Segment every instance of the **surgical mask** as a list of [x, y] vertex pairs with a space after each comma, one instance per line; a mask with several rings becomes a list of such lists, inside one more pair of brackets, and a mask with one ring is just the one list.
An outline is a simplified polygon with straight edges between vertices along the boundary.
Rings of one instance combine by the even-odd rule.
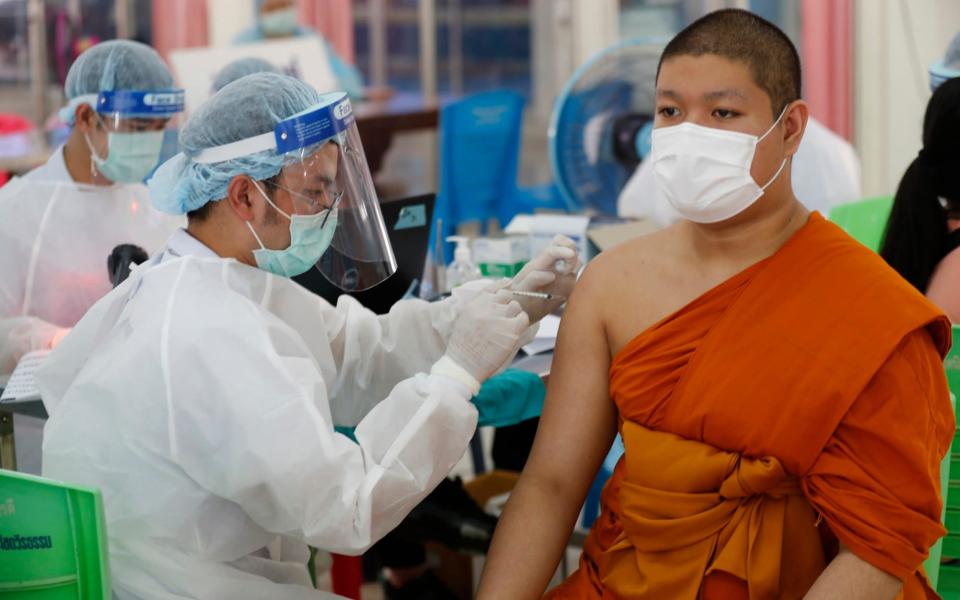
[[757, 144], [775, 128], [785, 114], [786, 108], [768, 130], [760, 137], [744, 133], [705, 127], [688, 122], [665, 128], [654, 129], [652, 133], [652, 158], [654, 162], [654, 173], [661, 192], [682, 217], [690, 221], [705, 224], [720, 222], [734, 217], [753, 205], [779, 176], [787, 162], [786, 157], [772, 178], [764, 186], [759, 186], [750, 174]]
[[254, 182], [256, 188], [271, 206], [290, 221], [290, 229], [291, 241], [289, 247], [283, 250], [273, 250], [266, 248], [250, 223], [246, 223], [261, 248], [253, 252], [257, 266], [261, 269], [279, 276], [292, 277], [303, 274], [316, 264], [332, 243], [338, 220], [336, 201], [331, 208], [312, 215], [289, 215], [274, 204], [258, 184]]
[[84, 136], [91, 153], [91, 158], [98, 171], [112, 182], [132, 184], [142, 182], [158, 164], [164, 139], [164, 131], [150, 131], [146, 132], [108, 132], [108, 155], [106, 159], [100, 157], [86, 133]]
[[268, 35], [275, 36], [290, 35], [296, 32], [298, 27], [298, 17], [296, 9], [292, 8], [271, 11], [263, 15], [260, 20], [260, 25], [264, 33]]

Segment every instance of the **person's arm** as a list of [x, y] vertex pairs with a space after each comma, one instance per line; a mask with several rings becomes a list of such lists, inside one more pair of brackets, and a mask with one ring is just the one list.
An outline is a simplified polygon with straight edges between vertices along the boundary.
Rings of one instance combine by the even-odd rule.
[[9, 375], [24, 354], [35, 350], [48, 349], [55, 338], [62, 334], [61, 328], [35, 316], [24, 315], [25, 289], [32, 247], [24, 242], [25, 235], [17, 228], [22, 226], [17, 210], [20, 206], [13, 202], [14, 198], [9, 196], [14, 188], [23, 188], [22, 184], [12, 182], [0, 197], [0, 376]]
[[49, 349], [53, 348], [56, 344], [69, 330], [47, 322], [37, 317], [25, 316], [21, 317], [0, 318], [0, 376], [10, 374], [24, 355], [32, 351]]
[[337, 369], [331, 408], [335, 424], [343, 426], [354, 426], [400, 382], [415, 374], [428, 372], [433, 364], [443, 356], [458, 316], [463, 306], [489, 284], [485, 282], [478, 282], [445, 300], [431, 304], [420, 300], [404, 300], [396, 303], [387, 315], [377, 315], [347, 295], [341, 296], [335, 309], [323, 302], [323, 323]]
[[846, 547], [841, 546], [839, 553], [826, 568], [806, 595], [804, 600], [893, 600], [900, 592], [902, 585], [898, 579], [873, 566], [857, 556]]
[[482, 600], [508, 598], [515, 600], [541, 597], [568, 542], [570, 534], [587, 491], [616, 434], [616, 410], [607, 393], [610, 354], [599, 307], [599, 291], [603, 289], [597, 273], [588, 268], [574, 292], [564, 315], [550, 377], [548, 394], [530, 458], [500, 520], [476, 597]]
[[926, 295], [930, 300], [944, 311], [953, 323], [960, 323], [960, 250], [954, 250], [941, 260], [928, 285]]
[[942, 534], [939, 468], [956, 429], [942, 364], [929, 333], [922, 329], [909, 334], [887, 360], [848, 411], [802, 481], [805, 497], [823, 518], [820, 528], [827, 527], [838, 540], [842, 549], [810, 590], [808, 598], [819, 600], [831, 598], [895, 598], [902, 584], [906, 592], [916, 593], [920, 584], [917, 572], [933, 544]]
[[[452, 296], [440, 302], [430, 303], [419, 300], [398, 301], [387, 315], [377, 316], [348, 295], [341, 296], [335, 309], [324, 314], [325, 327], [338, 368], [337, 392], [332, 407], [336, 423], [345, 426], [355, 425], [377, 400], [384, 397], [394, 385], [413, 374], [426, 371], [444, 354], [455, 323], [459, 320], [464, 307], [483, 291], [508, 286], [512, 289], [555, 294], [555, 299], [549, 301], [514, 298], [527, 313], [532, 324], [521, 340], [520, 346], [532, 340], [536, 332], [536, 323], [547, 314], [560, 307], [574, 287], [579, 264], [573, 241], [558, 236], [551, 245], [542, 251], [512, 280], [470, 282], [454, 290]], [[568, 272], [559, 275], [553, 270], [558, 260], [566, 261]], [[500, 368], [505, 368], [514, 357], [510, 356]]]
[[334, 431], [323, 372], [293, 330], [265, 317], [256, 304], [239, 301], [229, 306], [230, 296], [210, 299], [184, 295], [179, 301], [190, 308], [168, 317], [160, 352], [168, 414], [164, 424], [168, 429], [171, 457], [199, 487], [238, 504], [253, 521], [269, 532], [293, 536], [332, 552], [360, 554], [393, 528], [443, 479], [461, 458], [475, 430], [478, 413], [468, 400], [507, 354], [515, 352], [515, 342], [529, 323], [518, 304], [505, 297], [485, 293], [466, 307], [452, 335], [447, 353], [430, 371], [401, 381], [365, 416], [356, 429], [356, 443]]

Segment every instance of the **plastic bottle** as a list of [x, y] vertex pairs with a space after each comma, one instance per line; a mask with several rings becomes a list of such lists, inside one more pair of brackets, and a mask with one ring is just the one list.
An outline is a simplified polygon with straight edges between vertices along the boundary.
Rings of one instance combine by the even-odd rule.
[[447, 238], [447, 242], [453, 242], [457, 244], [454, 255], [454, 261], [447, 267], [446, 274], [446, 280], [447, 292], [451, 292], [455, 288], [468, 282], [480, 279], [482, 275], [478, 267], [473, 263], [468, 238], [461, 236], [451, 236]]

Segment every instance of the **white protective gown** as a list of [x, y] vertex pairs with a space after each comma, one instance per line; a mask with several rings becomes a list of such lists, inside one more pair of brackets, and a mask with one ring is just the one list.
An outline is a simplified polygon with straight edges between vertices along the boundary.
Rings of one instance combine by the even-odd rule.
[[[395, 527], [461, 458], [475, 429], [477, 414], [465, 385], [444, 376], [424, 375], [443, 354], [460, 306], [475, 287], [434, 305], [415, 300], [399, 302], [388, 315], [378, 316], [344, 295], [335, 307], [292, 282], [230, 259], [221, 259], [184, 231], [178, 231], [161, 257], [137, 269], [130, 279], [96, 305], [51, 356], [38, 378], [49, 416], [44, 447], [44, 475], [99, 488], [104, 495], [114, 589], [118, 598], [330, 598], [308, 587], [306, 543], [337, 553], [359, 554]], [[357, 444], [334, 432], [334, 425], [356, 425]], [[282, 536], [283, 556], [264, 550]]]
[[[845, 140], [811, 117], [792, 164], [792, 183], [796, 197], [808, 208], [829, 215], [832, 208], [840, 204], [862, 199], [860, 180], [860, 161], [853, 147]], [[618, 214], [624, 217], [651, 218], [659, 227], [666, 227], [680, 220], [680, 216], [659, 190], [654, 173], [652, 160], [643, 161], [621, 191], [618, 201]]]
[[[0, 189], [0, 378], [10, 374], [23, 353], [47, 347], [61, 328], [73, 326], [94, 303], [111, 289], [106, 259], [116, 245], [132, 242], [150, 253], [158, 252], [184, 219], [159, 213], [152, 208], [146, 187], [142, 185], [84, 186], [61, 180], [66, 171], [61, 153], [52, 157], [44, 167], [25, 178], [16, 178]], [[16, 415], [15, 428], [19, 471], [40, 473], [41, 424], [39, 420]]]
[[64, 146], [61, 145], [55, 150], [44, 164], [34, 169], [23, 175], [23, 178], [34, 181], [44, 181], [54, 183], [72, 183], [73, 180], [66, 165], [64, 153]]

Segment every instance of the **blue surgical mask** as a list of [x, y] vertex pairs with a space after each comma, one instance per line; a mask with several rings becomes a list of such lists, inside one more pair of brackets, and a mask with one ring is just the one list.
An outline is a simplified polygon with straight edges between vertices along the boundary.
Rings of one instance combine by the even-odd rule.
[[100, 156], [90, 141], [88, 136], [84, 136], [91, 153], [91, 159], [99, 172], [112, 182], [132, 184], [143, 182], [156, 166], [159, 161], [164, 139], [164, 131], [150, 131], [146, 132], [108, 132], [108, 155], [105, 159]]
[[260, 22], [260, 26], [264, 33], [269, 36], [284, 36], [296, 33], [298, 26], [298, 16], [295, 8], [288, 8], [279, 10], [271, 11], [261, 16]]
[[272, 207], [289, 220], [291, 240], [289, 247], [283, 250], [272, 250], [265, 247], [250, 223], [246, 224], [262, 249], [253, 252], [257, 266], [261, 269], [279, 276], [292, 277], [303, 274], [316, 264], [332, 243], [338, 220], [337, 210], [336, 206], [312, 215], [289, 215], [278, 208], [256, 182], [253, 182], [257, 189]]

